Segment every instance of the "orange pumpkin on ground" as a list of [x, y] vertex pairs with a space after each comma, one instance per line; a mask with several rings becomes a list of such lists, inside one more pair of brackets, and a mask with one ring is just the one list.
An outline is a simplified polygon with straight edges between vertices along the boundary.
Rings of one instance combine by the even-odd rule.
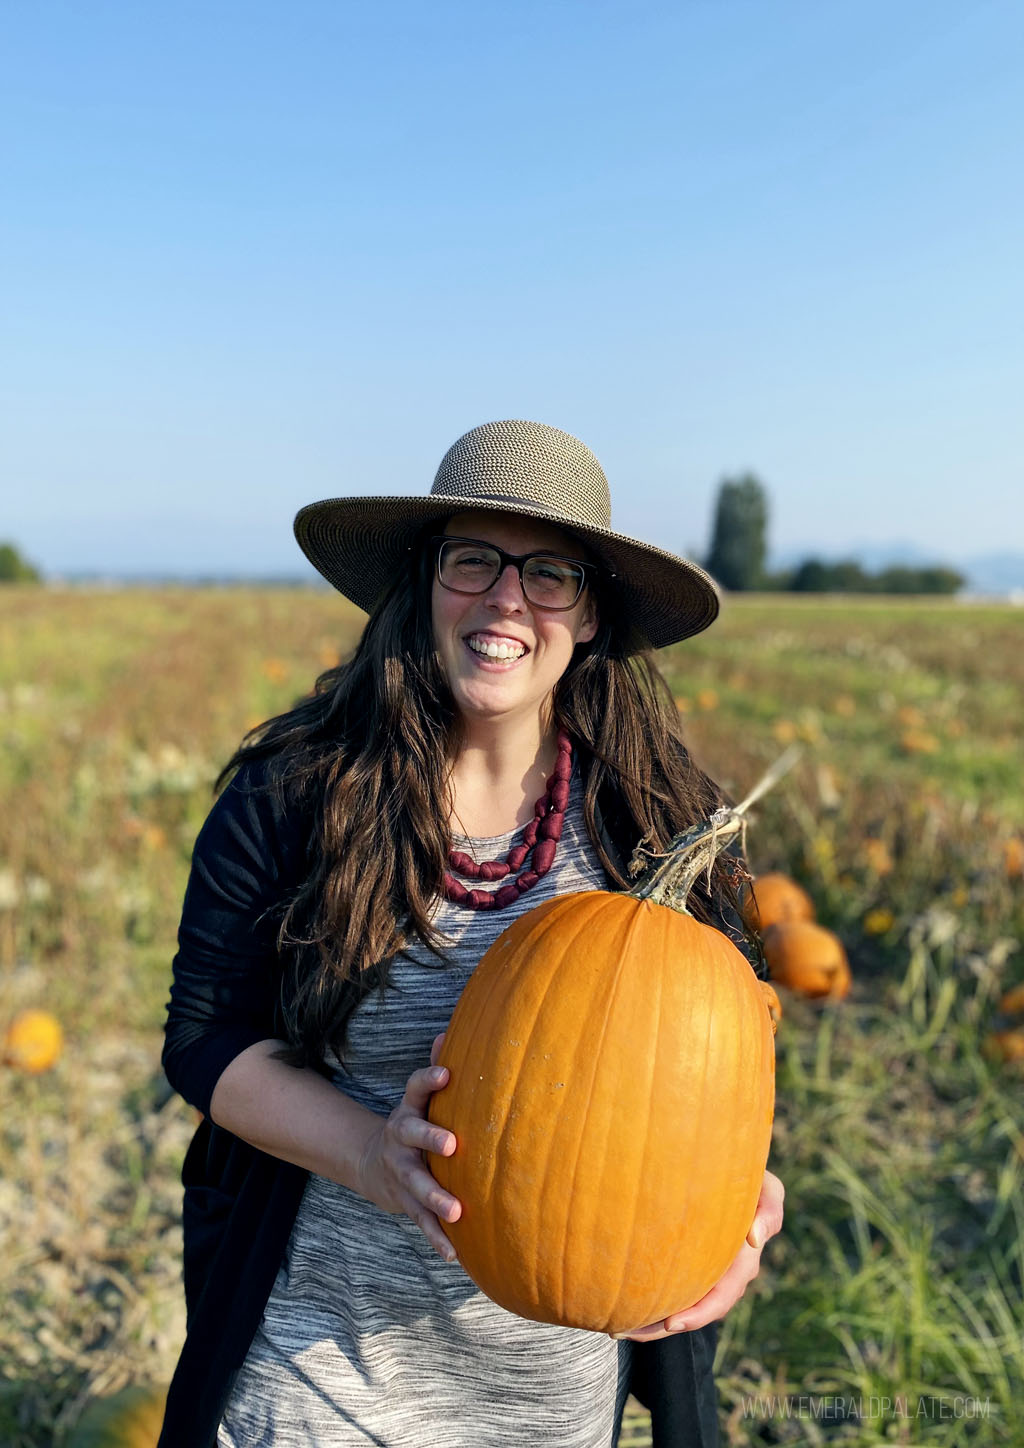
[[55, 1065], [63, 1050], [63, 1032], [60, 1022], [49, 1012], [35, 1007], [19, 1012], [10, 1023], [5, 1033], [3, 1044], [3, 1060], [8, 1065], [30, 1074], [37, 1074], [47, 1071]]
[[1001, 1013], [1008, 1015], [1015, 1015], [1024, 1014], [1024, 981], [1005, 993], [1000, 1000], [998, 1008]]
[[811, 998], [828, 996], [839, 999], [847, 996], [851, 983], [851, 975], [846, 954], [841, 942], [833, 932], [812, 922], [793, 922], [774, 925], [764, 934], [763, 947], [772, 981]]
[[742, 918], [749, 929], [761, 932], [780, 922], [813, 921], [815, 917], [815, 908], [810, 896], [799, 884], [783, 873], [770, 872], [755, 878], [751, 884], [745, 886], [741, 895]]
[[990, 1058], [1013, 1064], [1024, 1063], [1024, 1029], [1019, 1028], [992, 1032], [986, 1037], [984, 1046], [985, 1052]]
[[155, 1448], [162, 1428], [166, 1399], [166, 1389], [138, 1384], [127, 1387], [107, 1397], [94, 1399], [86, 1408], [68, 1444], [68, 1448]]
[[585, 892], [547, 902], [518, 919], [489, 949], [469, 980], [450, 1022], [440, 1059], [451, 1071], [449, 1086], [431, 1096], [430, 1119], [454, 1131], [458, 1145], [452, 1158], [430, 1157], [435, 1177], [463, 1203], [460, 1221], [443, 1224], [467, 1273], [489, 1297], [523, 1317], [606, 1332], [626, 1332], [687, 1308], [721, 1278], [751, 1228], [769, 1150], [774, 1100], [774, 1051], [768, 1002], [747, 960], [724, 935], [685, 913], [685, 894], [708, 860], [688, 856], [683, 885], [661, 863], [631, 893]]

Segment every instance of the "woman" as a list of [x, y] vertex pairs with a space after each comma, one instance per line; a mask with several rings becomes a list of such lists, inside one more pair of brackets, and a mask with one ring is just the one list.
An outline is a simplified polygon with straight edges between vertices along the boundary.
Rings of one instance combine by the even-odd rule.
[[[756, 1274], [762, 1242], [781, 1226], [781, 1184], [768, 1173], [751, 1238], [719, 1285], [681, 1317], [642, 1326], [626, 1341], [519, 1319], [484, 1298], [461, 1270], [441, 1226], [461, 1211], [428, 1171], [430, 1153], [451, 1154], [455, 1137], [425, 1119], [431, 1095], [448, 1077], [431, 1062], [461, 989], [482, 952], [521, 913], [557, 893], [624, 885], [625, 862], [641, 837], [654, 848], [716, 806], [717, 790], [685, 756], [669, 691], [645, 651], [704, 629], [719, 609], [712, 582], [694, 565], [611, 531], [607, 484], [594, 456], [572, 436], [538, 424], [506, 421], [473, 429], [448, 450], [428, 497], [331, 500], [304, 508], [295, 523], [299, 543], [324, 576], [371, 615], [352, 661], [320, 679], [315, 695], [258, 731], [227, 766], [238, 769], [200, 834], [184, 908], [164, 1055], [168, 1078], [205, 1116], [184, 1165], [187, 1338], [170, 1394], [161, 1445], [199, 1445], [557, 1445], [590, 1448], [612, 1444], [627, 1386], [652, 1403], [658, 1444], [714, 1443], [713, 1326]], [[696, 908], [720, 922], [731, 890], [722, 863]]]

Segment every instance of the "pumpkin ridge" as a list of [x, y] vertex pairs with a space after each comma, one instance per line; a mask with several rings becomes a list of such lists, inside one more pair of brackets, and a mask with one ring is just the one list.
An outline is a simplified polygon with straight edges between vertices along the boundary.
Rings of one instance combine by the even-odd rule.
[[[650, 1118], [648, 1114], [642, 1149], [640, 1153], [640, 1190], [631, 1194], [629, 1218], [631, 1230], [622, 1236], [622, 1253], [618, 1276], [620, 1284], [625, 1281], [629, 1258], [630, 1243], [633, 1239], [644, 1185], [649, 1181], [652, 1151], [655, 1145]], [[651, 1035], [655, 1041], [655, 1051], [648, 1054], [647, 1097], [653, 1100], [655, 1084], [659, 1078], [666, 1044], [660, 1031], [654, 1030]], [[650, 1017], [656, 1021], [660, 1018], [665, 984], [664, 970], [656, 973], [657, 993], [650, 1011]], [[637, 927], [641, 913], [639, 908], [630, 923], [632, 929]], [[646, 1322], [633, 1324], [637, 1328], [647, 1326]]]
[[[491, 1212], [478, 1214], [488, 1223], [485, 1238], [488, 1269], [497, 1282], [507, 1275], [507, 1265], [502, 1263], [503, 1247], [506, 1254], [509, 1243], [501, 1204], [495, 1201], [495, 1181], [516, 1177], [517, 1145], [508, 1125], [523, 1069], [552, 991], [556, 986], [566, 951], [561, 947], [555, 952], [542, 989], [534, 1002], [529, 1028], [524, 1032], [524, 1022], [517, 1023], [520, 1041], [514, 1061], [515, 1075], [506, 1082], [500, 1100], [501, 1114], [494, 1121], [495, 1147], [488, 1155], [485, 1175], [479, 1176], [474, 1194], [478, 1203], [491, 1202]], [[508, 930], [529, 935], [531, 959], [547, 961], [547, 954], [539, 951], [540, 943], [550, 931], [562, 929], [560, 921], [566, 900], [581, 898], [577, 896], [557, 898], [536, 908], [545, 913], [539, 923], [533, 911], [521, 917]], [[504, 1009], [506, 1001], [514, 1002], [517, 997], [517, 982], [523, 970], [523, 943], [516, 937], [510, 944], [511, 961], [502, 972], [502, 1001], [495, 1001], [494, 991], [483, 993], [487, 1011]], [[544, 1203], [540, 1192], [531, 1197], [538, 1219], [529, 1224], [529, 1231], [542, 1233], [551, 1227], [544, 1222]], [[546, 1181], [554, 1144], [551, 1133], [544, 1139], [548, 1155], [537, 1159], [539, 1178]], [[569, 950], [589, 929], [585, 922], [571, 939]], [[529, 1286], [535, 1295], [540, 1287], [535, 1276]], [[527, 1266], [536, 1274], [538, 1263], [531, 1257]], [[520, 923], [530, 918], [530, 925], [519, 932]], [[580, 892], [597, 896], [603, 892]]]
[[[617, 953], [617, 961], [614, 974], [605, 984], [604, 1016], [596, 1042], [591, 1043], [590, 1065], [591, 1069], [587, 1089], [588, 1102], [593, 1099], [595, 1083], [598, 1077], [604, 1041], [613, 1012], [613, 1002], [622, 980], [629, 939], [636, 929], [640, 912], [635, 909], [623, 918], [624, 929], [616, 932], [616, 939], [621, 932], [622, 944]], [[588, 1132], [580, 1132], [577, 1136], [575, 1159], [567, 1189], [564, 1194], [566, 1208], [574, 1201], [576, 1184], [581, 1162], [586, 1154], [594, 1152], [593, 1136]], [[560, 1314], [564, 1315], [567, 1293], [566, 1276], [569, 1251], [564, 1251], [561, 1260], [561, 1286], [559, 1304]], [[600, 901], [597, 913], [611, 904], [611, 914], [622, 915], [618, 897], [608, 892], [601, 892], [605, 897]], [[568, 1247], [568, 1229], [562, 1236]], [[566, 1223], [567, 1229], [573, 1225], [571, 1218]], [[608, 950], [612, 949], [612, 943], [608, 940]]]
[[[600, 912], [608, 897], [608, 892], [592, 891], [562, 898], [576, 902], [573, 912], [584, 916], [576, 933], [565, 943], [560, 943], [556, 961], [524, 1046], [521, 1060], [525, 1065], [530, 1047], [551, 992], [564, 968], [567, 959], [571, 959], [580, 939], [590, 933], [593, 917]], [[570, 1221], [569, 1210], [573, 1198], [571, 1183], [568, 1190], [555, 1193], [554, 1210], [559, 1213], [560, 1240], [564, 1241]], [[535, 1199], [538, 1220], [530, 1225], [537, 1234], [552, 1230], [547, 1214], [551, 1209], [549, 1205], [549, 1191], [537, 1192]], [[550, 1176], [549, 1167], [557, 1145], [557, 1132], [551, 1131], [545, 1137], [546, 1153], [542, 1160], [541, 1180], [547, 1185]], [[531, 1257], [531, 1267], [534, 1274], [531, 1285], [535, 1301], [540, 1293], [539, 1269], [540, 1263], [538, 1256], [534, 1253]], [[563, 1254], [562, 1263], [562, 1277], [559, 1311], [564, 1312], [565, 1288], [565, 1258]], [[590, 907], [585, 913], [579, 910], [580, 894], [593, 895], [593, 899], [587, 902]], [[561, 917], [563, 909], [551, 912]], [[536, 942], [531, 941], [531, 948], [535, 947]], [[562, 929], [560, 917], [557, 924]]]
[[[697, 1141], [703, 1140], [708, 1129], [717, 1129], [717, 1124], [706, 1119], [709, 1113], [708, 1103], [711, 1083], [708, 1065], [712, 1055], [712, 1041], [716, 1003], [720, 995], [719, 984], [722, 972], [716, 970], [708, 974], [708, 1003], [706, 1009], [705, 1031], [702, 1039], [703, 1065], [699, 1073], [700, 1083], [699, 1105], [694, 1114]], [[736, 1076], [729, 1083], [729, 1092], [734, 1093], [736, 1089]], [[700, 1248], [695, 1248], [692, 1253], [695, 1257], [700, 1255]], [[698, 1301], [704, 1292], [700, 1292], [694, 1301]], [[687, 1308], [694, 1304], [687, 1303], [680, 1306]], [[738, 1052], [733, 1064], [738, 1065]], [[700, 1231], [699, 1218], [696, 1231]]]
[[[715, 1020], [723, 1015], [743, 1021], [746, 993], [741, 986], [737, 973], [717, 969], [710, 973], [710, 1000], [707, 1010], [707, 1029], [704, 1042], [706, 1063], [712, 1059], [712, 1038]], [[726, 1092], [730, 1097], [738, 1097], [743, 1090], [744, 1080], [748, 1073], [749, 1060], [738, 1051], [731, 1060], [732, 1073]], [[705, 1069], [701, 1074], [702, 1087], [701, 1098], [700, 1131], [715, 1130], [718, 1124], [714, 1120], [706, 1121], [707, 1103], [711, 1083], [709, 1072]], [[714, 1284], [718, 1274], [703, 1284], [694, 1301], [698, 1301]], [[730, 998], [727, 1006], [722, 1003], [722, 988], [727, 974]], [[750, 969], [749, 962], [743, 961], [744, 968]], [[749, 1230], [749, 1223], [743, 1231]], [[723, 1272], [728, 1264], [722, 1266]]]
[[[517, 951], [513, 951], [512, 961], [477, 977], [480, 989], [474, 993], [474, 1004], [480, 1003], [475, 1017], [459, 1022], [460, 1030], [464, 1031], [471, 1042], [476, 1040], [475, 1028], [481, 1017], [489, 1010], [504, 1007], [509, 999], [516, 996], [516, 981], [520, 972], [520, 964], [517, 958]], [[494, 1125], [500, 1136], [504, 1131], [512, 1101], [511, 1089], [502, 1103], [504, 1114]], [[497, 1158], [491, 1157], [491, 1173], [485, 1183], [481, 1178], [483, 1195], [489, 1196], [493, 1179], [497, 1169]], [[541, 941], [550, 929], [554, 928], [555, 922], [545, 919], [537, 923], [537, 942]], [[541, 1005], [550, 986], [550, 980], [541, 998]], [[552, 909], [547, 909], [546, 913], [548, 917], [555, 913]], [[472, 1035], [466, 1027], [470, 1022], [473, 1028]], [[537, 911], [546, 909], [542, 904]], [[482, 988], [489, 984], [490, 989]]]
[[[701, 1142], [707, 1138], [710, 1090], [712, 1083], [708, 1065], [712, 1055], [713, 1014], [719, 971], [714, 971], [709, 982], [705, 975], [700, 1012], [695, 1011], [692, 1001], [687, 1004], [688, 1017], [702, 1013], [706, 1019], [703, 1039], [693, 1042], [691, 1061], [701, 1054], [700, 1069], [690, 1068], [689, 1076], [696, 1075], [700, 1083], [700, 1095], [690, 1099], [689, 1108], [682, 1117], [683, 1126], [678, 1143], [678, 1150], [681, 1156], [699, 1159]], [[679, 925], [672, 916], [657, 916], [664, 936], [676, 947], [684, 968], [693, 951], [692, 940], [700, 949], [702, 928], [689, 914], [680, 916], [688, 939], [682, 939]], [[693, 1241], [694, 1235], [699, 1236], [701, 1225], [699, 1217], [694, 1221], [691, 1201], [692, 1185], [688, 1179], [685, 1192], [674, 1205], [679, 1235], [686, 1235], [687, 1260], [706, 1255], [703, 1243]], [[693, 1304], [677, 1303], [670, 1311], [682, 1311]], [[719, 1124], [712, 1119], [709, 1126], [712, 1133], [719, 1129]], [[662, 958], [671, 958], [671, 950], [662, 950]], [[673, 1269], [679, 1264], [673, 1254]]]
[[[523, 1042], [514, 1077], [507, 1083], [501, 1099], [501, 1113], [494, 1123], [497, 1145], [488, 1155], [486, 1174], [481, 1173], [477, 1190], [479, 1202], [494, 1203], [495, 1178], [500, 1179], [507, 1168], [509, 1138], [507, 1128], [526, 1051], [557, 975], [557, 969], [552, 969], [537, 1001], [528, 1033], [522, 1037]], [[486, 1251], [490, 1272], [496, 1281], [502, 1277], [502, 1239], [505, 1225], [499, 1212], [492, 1212], [486, 1238]], [[517, 995], [516, 984], [521, 973], [520, 948], [518, 940], [511, 952], [513, 958], [499, 976], [502, 999], [501, 1009], [507, 1001], [515, 1001]], [[540, 942], [550, 930], [557, 929], [558, 902], [555, 898], [547, 908], [543, 905], [537, 908], [546, 912], [537, 929], [536, 944]], [[497, 1008], [492, 992], [482, 993], [486, 1010]], [[537, 1292], [535, 1281], [531, 1290]]]

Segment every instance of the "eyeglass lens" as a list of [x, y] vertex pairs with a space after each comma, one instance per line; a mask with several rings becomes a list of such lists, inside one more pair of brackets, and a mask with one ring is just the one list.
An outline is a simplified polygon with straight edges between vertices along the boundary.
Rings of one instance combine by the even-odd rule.
[[[495, 582], [502, 568], [502, 555], [495, 549], [476, 543], [456, 541], [442, 544], [438, 559], [439, 577], [442, 585], [454, 591], [474, 594], [486, 592]], [[521, 566], [521, 578], [524, 595], [528, 601], [542, 607], [569, 608], [575, 604], [582, 590], [585, 574], [583, 569], [566, 560], [542, 555], [532, 555]]]

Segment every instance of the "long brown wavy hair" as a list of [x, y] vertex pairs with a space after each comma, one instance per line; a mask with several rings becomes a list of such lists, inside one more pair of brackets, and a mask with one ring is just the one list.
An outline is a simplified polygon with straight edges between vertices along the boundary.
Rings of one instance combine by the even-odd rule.
[[[387, 988], [387, 963], [415, 937], [444, 962], [442, 943], [430, 920], [442, 889], [450, 842], [450, 771], [461, 744], [461, 726], [434, 645], [431, 625], [432, 551], [424, 535], [412, 551], [410, 570], [395, 578], [370, 617], [352, 657], [318, 677], [312, 694], [248, 734], [217, 780], [218, 789], [237, 767], [264, 762], [265, 782], [287, 807], [308, 811], [312, 828], [306, 875], [279, 908], [278, 944], [285, 965], [280, 1022], [292, 1064], [320, 1065], [330, 1053], [343, 1057], [347, 1021], [358, 1002], [374, 987]], [[579, 646], [553, 693], [553, 719], [571, 737], [585, 782], [584, 811], [588, 831], [607, 875], [620, 887], [626, 884], [622, 861], [610, 853], [596, 823], [598, 812], [613, 838], [661, 851], [675, 833], [710, 815], [724, 798], [715, 784], [691, 759], [682, 742], [677, 707], [652, 655], [638, 646], [607, 579], [596, 581], [599, 628], [591, 643]], [[723, 856], [689, 898], [696, 917], [720, 922], [723, 910], [736, 916], [737, 862]]]

